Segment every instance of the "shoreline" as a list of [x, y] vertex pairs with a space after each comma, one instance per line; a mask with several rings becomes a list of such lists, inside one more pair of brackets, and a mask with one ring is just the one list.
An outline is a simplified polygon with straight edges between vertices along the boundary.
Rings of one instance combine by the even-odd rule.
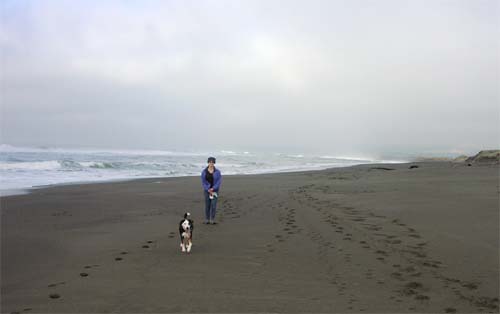
[[[22, 188], [4, 189], [0, 189], [0, 198], [5, 197], [29, 194], [36, 190], [42, 189], [55, 188], [63, 186], [76, 186], [94, 184], [103, 184], [112, 183], [129, 182], [153, 179], [163, 179], [191, 177], [197, 177], [200, 175], [183, 175], [179, 176], [174, 176], [170, 177], [162, 176], [144, 177], [117, 179], [110, 179], [91, 181], [79, 181], [42, 185]], [[382, 165], [386, 166], [391, 165], [396, 165], [418, 163], [425, 163], [428, 161], [418, 162], [409, 162], [405, 161], [403, 162], [379, 163], [358, 164], [356, 165], [315, 169], [303, 170], [289, 170], [273, 172], [242, 174], [225, 174], [224, 177], [235, 176], [252, 176], [276, 174], [297, 173], [303, 173], [319, 171], [327, 171], [333, 169], [357, 167]], [[438, 162], [450, 162], [448, 161], [435, 161]], [[5, 194], [7, 193], [13, 193], [11, 194]]]
[[[199, 177], [145, 178], [117, 182], [59, 186], [37, 189], [26, 195], [1, 197], [2, 312], [63, 313], [117, 312], [122, 313], [223, 312], [322, 312], [335, 313], [409, 312], [413, 313], [446, 312], [498, 312], [498, 258], [499, 236], [498, 165], [472, 166], [442, 162], [414, 162], [402, 164], [369, 164], [323, 170], [251, 175], [226, 175], [222, 185], [215, 226], [203, 225], [203, 200]], [[178, 223], [185, 211], [190, 211], [195, 222], [193, 252], [189, 255], [181, 254], [178, 241]]]

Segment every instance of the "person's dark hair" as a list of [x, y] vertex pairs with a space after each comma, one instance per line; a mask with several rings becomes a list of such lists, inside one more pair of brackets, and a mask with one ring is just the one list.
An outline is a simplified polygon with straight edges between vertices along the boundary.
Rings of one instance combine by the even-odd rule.
[[207, 161], [207, 163], [211, 162], [212, 161], [215, 165], [216, 162], [216, 158], [214, 157], [209, 157]]

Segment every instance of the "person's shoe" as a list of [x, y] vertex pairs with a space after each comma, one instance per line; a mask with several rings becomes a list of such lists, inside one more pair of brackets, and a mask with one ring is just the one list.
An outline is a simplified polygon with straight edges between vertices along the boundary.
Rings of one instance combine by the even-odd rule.
[[213, 221], [210, 223], [213, 225], [217, 224], [217, 222]]
[[211, 223], [209, 221], [205, 221], [204, 224], [208, 224], [207, 225]]

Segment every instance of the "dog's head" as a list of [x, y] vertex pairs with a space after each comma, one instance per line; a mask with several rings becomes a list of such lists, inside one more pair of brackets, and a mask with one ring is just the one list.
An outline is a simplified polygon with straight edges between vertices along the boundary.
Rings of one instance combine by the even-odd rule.
[[182, 223], [181, 224], [182, 227], [185, 232], [190, 232], [192, 227], [191, 224], [189, 217], [190, 217], [190, 213], [185, 213], [184, 215], [184, 219]]

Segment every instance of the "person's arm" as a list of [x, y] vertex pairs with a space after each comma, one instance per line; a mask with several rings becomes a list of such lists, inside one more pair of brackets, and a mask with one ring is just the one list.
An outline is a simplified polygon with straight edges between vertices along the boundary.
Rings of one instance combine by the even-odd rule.
[[214, 175], [214, 182], [213, 189], [214, 191], [218, 191], [222, 182], [222, 176], [220, 171], [218, 169], [217, 172], [218, 175]]
[[208, 191], [210, 187], [210, 183], [206, 180], [206, 172], [207, 171], [203, 170], [201, 175], [202, 185], [205, 191]]

